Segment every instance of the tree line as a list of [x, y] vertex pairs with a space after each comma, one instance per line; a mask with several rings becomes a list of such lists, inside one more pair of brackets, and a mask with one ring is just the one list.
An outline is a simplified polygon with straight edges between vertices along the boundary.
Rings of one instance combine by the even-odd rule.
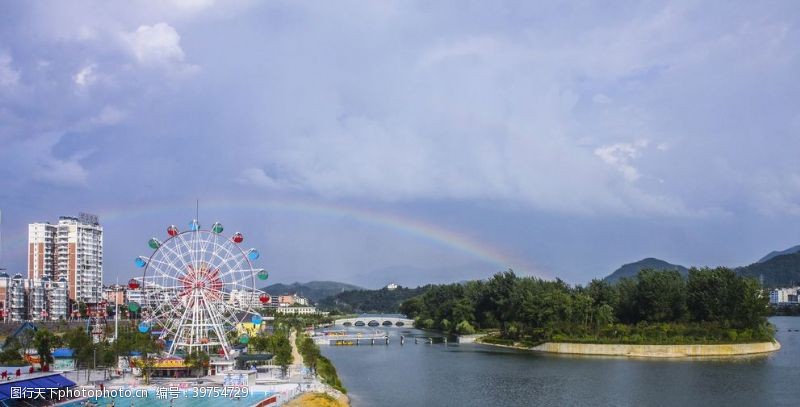
[[766, 319], [769, 312], [768, 299], [757, 280], [740, 276], [728, 268], [691, 268], [686, 279], [677, 271], [642, 270], [635, 278], [625, 278], [614, 284], [601, 280], [593, 280], [586, 286], [571, 286], [560, 280], [549, 281], [531, 277], [519, 277], [511, 270], [496, 274], [487, 281], [471, 281], [466, 283], [431, 286], [426, 292], [403, 303], [400, 310], [414, 320], [420, 328], [439, 329], [450, 333], [469, 334], [481, 330], [498, 330], [498, 341], [528, 341], [534, 343], [546, 341], [564, 341], [626, 343], [700, 343], [741, 342], [772, 339], [772, 331]]

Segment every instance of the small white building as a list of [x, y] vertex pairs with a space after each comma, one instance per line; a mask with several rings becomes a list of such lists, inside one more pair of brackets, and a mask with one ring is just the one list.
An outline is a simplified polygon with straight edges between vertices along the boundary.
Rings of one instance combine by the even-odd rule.
[[287, 314], [302, 315], [317, 314], [318, 312], [315, 306], [282, 306], [275, 309], [277, 313]]
[[779, 288], [775, 289], [770, 292], [770, 303], [774, 305], [791, 304], [799, 304], [798, 297], [800, 294], [800, 287], [792, 287], [790, 288]]
[[398, 288], [399, 286], [398, 284], [394, 283], [389, 283], [385, 288], [390, 291], [392, 291]]

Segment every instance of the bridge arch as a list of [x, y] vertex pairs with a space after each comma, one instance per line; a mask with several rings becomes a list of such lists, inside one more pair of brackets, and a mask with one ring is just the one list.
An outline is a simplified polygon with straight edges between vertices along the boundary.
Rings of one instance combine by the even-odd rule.
[[360, 316], [360, 317], [346, 318], [335, 320], [333, 325], [337, 326], [352, 327], [352, 326], [359, 327], [363, 327], [367, 326], [374, 327], [382, 326], [386, 327], [390, 327], [394, 326], [399, 327], [409, 327], [413, 326], [414, 322], [413, 320], [399, 316], [365, 315]]

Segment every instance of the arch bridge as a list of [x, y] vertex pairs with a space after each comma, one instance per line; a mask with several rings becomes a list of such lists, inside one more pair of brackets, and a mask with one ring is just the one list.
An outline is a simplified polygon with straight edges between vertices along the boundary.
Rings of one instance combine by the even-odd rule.
[[413, 327], [414, 320], [400, 317], [378, 316], [363, 316], [361, 317], [348, 318], [342, 319], [338, 319], [333, 322], [334, 326], [340, 326], [349, 327], [353, 326], [358, 327], [382, 327], [380, 326], [388, 327], [392, 326], [397, 327]]

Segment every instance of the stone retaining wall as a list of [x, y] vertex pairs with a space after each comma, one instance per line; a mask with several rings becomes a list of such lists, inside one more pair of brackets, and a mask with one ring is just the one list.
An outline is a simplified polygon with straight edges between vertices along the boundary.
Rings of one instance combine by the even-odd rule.
[[529, 349], [533, 350], [552, 353], [569, 354], [640, 357], [670, 358], [716, 356], [729, 356], [759, 354], [773, 352], [780, 349], [780, 344], [776, 341], [772, 342], [737, 344], [699, 345], [641, 345], [607, 344], [558, 343], [548, 342]]

